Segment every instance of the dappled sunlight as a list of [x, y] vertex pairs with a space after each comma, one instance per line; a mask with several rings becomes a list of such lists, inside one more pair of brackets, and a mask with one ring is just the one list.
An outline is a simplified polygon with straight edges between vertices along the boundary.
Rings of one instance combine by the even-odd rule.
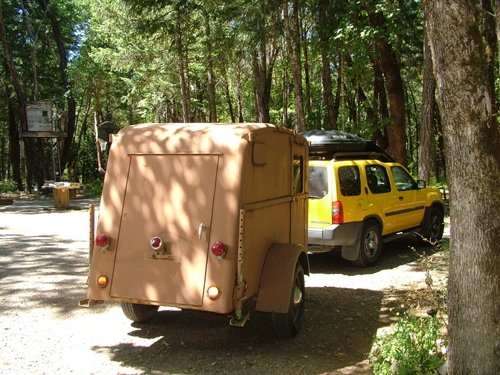
[[[109, 346], [97, 345], [93, 347], [94, 351], [109, 354], [111, 360], [125, 367], [140, 366], [136, 368], [147, 373], [195, 373], [212, 374], [229, 373], [231, 368], [239, 368], [247, 374], [280, 373], [295, 374], [317, 374], [329, 372], [349, 366], [353, 366], [367, 358], [364, 354], [352, 358], [351, 348], [356, 347], [358, 353], [367, 353], [371, 350], [372, 340], [378, 329], [389, 323], [379, 322], [379, 313], [382, 307], [383, 293], [361, 289], [357, 290], [348, 290], [340, 288], [306, 288], [307, 305], [302, 330], [294, 340], [284, 340], [275, 336], [270, 314], [254, 312], [244, 328], [230, 327], [226, 317], [205, 312], [160, 310], [148, 324], [131, 323], [135, 329], [127, 334], [134, 338], [134, 344], [126, 343]], [[351, 309], [352, 313], [346, 318], [345, 309]], [[154, 358], [154, 361], [143, 361], [138, 358]], [[352, 310], [352, 306], [359, 306], [358, 310]]]
[[1, 237], [0, 256], [0, 296], [2, 300], [0, 307], [1, 314], [9, 314], [41, 307], [55, 310], [55, 314], [64, 313], [78, 308], [76, 302], [85, 292], [85, 281], [88, 270], [88, 242], [63, 239], [58, 236], [34, 236], [27, 233], [16, 233], [11, 231], [7, 234], [0, 230]]

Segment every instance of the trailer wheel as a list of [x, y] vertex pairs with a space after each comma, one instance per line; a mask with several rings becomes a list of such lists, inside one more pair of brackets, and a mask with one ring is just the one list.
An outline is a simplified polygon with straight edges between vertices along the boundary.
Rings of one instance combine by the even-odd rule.
[[159, 306], [137, 304], [126, 302], [121, 302], [122, 311], [127, 318], [135, 322], [144, 322], [150, 319], [155, 315], [159, 308]]
[[300, 261], [297, 261], [291, 292], [289, 309], [287, 313], [273, 313], [273, 322], [276, 334], [280, 337], [285, 338], [293, 338], [298, 332], [301, 327], [304, 309], [305, 290], [304, 275], [304, 271]]

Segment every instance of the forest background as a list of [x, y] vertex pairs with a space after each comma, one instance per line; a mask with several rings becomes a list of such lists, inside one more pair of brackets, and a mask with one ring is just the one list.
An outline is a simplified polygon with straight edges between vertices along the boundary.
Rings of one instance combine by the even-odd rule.
[[[420, 1], [345, 1], [311, 0], [280, 1], [262, 0], [207, 1], [195, 0], [2, 0], [3, 48], [0, 81], [0, 165], [3, 179], [13, 180], [15, 188], [29, 190], [57, 177], [59, 170], [53, 161], [54, 147], [60, 156], [64, 179], [89, 185], [102, 179], [97, 167], [105, 163], [106, 153], [97, 161], [95, 132], [98, 127], [111, 131], [134, 123], [151, 122], [269, 122], [300, 131], [315, 129], [338, 129], [374, 140], [394, 158], [427, 182], [445, 182], [445, 172], [440, 115], [437, 108], [430, 56], [424, 48], [424, 17]], [[18, 136], [27, 129], [23, 107], [36, 100], [53, 100], [55, 119], [67, 132], [67, 138], [35, 138]]]
[[[17, 190], [39, 188], [57, 172], [51, 159], [55, 149], [61, 158], [60, 177], [89, 185], [102, 182], [106, 151], [99, 159], [96, 134], [113, 132], [129, 124], [144, 122], [269, 122], [301, 131], [315, 129], [339, 129], [371, 139], [421, 179], [435, 183], [447, 183], [450, 193], [450, 268], [447, 288], [448, 374], [500, 374], [500, 232], [500, 144], [498, 122], [498, 42], [500, 34], [500, 0], [345, 1], [315, 0], [274, 1], [266, 0], [0, 0], [0, 38], [3, 44], [0, 83], [0, 166], [3, 178]], [[54, 105], [56, 129], [66, 131], [67, 137], [20, 137], [28, 130], [26, 104], [44, 98]]]

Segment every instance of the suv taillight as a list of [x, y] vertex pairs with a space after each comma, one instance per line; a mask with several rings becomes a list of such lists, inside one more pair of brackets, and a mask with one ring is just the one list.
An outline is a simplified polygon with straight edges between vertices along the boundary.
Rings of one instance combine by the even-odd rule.
[[332, 202], [332, 224], [340, 224], [344, 223], [344, 219], [343, 212], [342, 203], [339, 201], [335, 201], [337, 202]]

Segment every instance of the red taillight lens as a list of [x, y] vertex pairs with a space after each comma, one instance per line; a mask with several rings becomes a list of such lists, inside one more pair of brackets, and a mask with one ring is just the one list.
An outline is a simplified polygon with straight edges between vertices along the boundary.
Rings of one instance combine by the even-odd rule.
[[105, 247], [109, 244], [109, 240], [107, 236], [103, 234], [99, 234], [96, 238], [95, 240], [95, 244], [99, 247], [105, 248], [103, 247]]
[[163, 243], [161, 239], [162, 238], [157, 237], [153, 237], [150, 241], [150, 245], [153, 250], [158, 250], [162, 248], [163, 247]]
[[344, 219], [343, 212], [342, 203], [339, 201], [335, 202], [332, 202], [332, 224], [340, 224], [344, 223]]
[[225, 255], [227, 250], [226, 246], [224, 243], [217, 241], [218, 242], [214, 242], [211, 248], [212, 253], [216, 256], [219, 257], [221, 257]]

